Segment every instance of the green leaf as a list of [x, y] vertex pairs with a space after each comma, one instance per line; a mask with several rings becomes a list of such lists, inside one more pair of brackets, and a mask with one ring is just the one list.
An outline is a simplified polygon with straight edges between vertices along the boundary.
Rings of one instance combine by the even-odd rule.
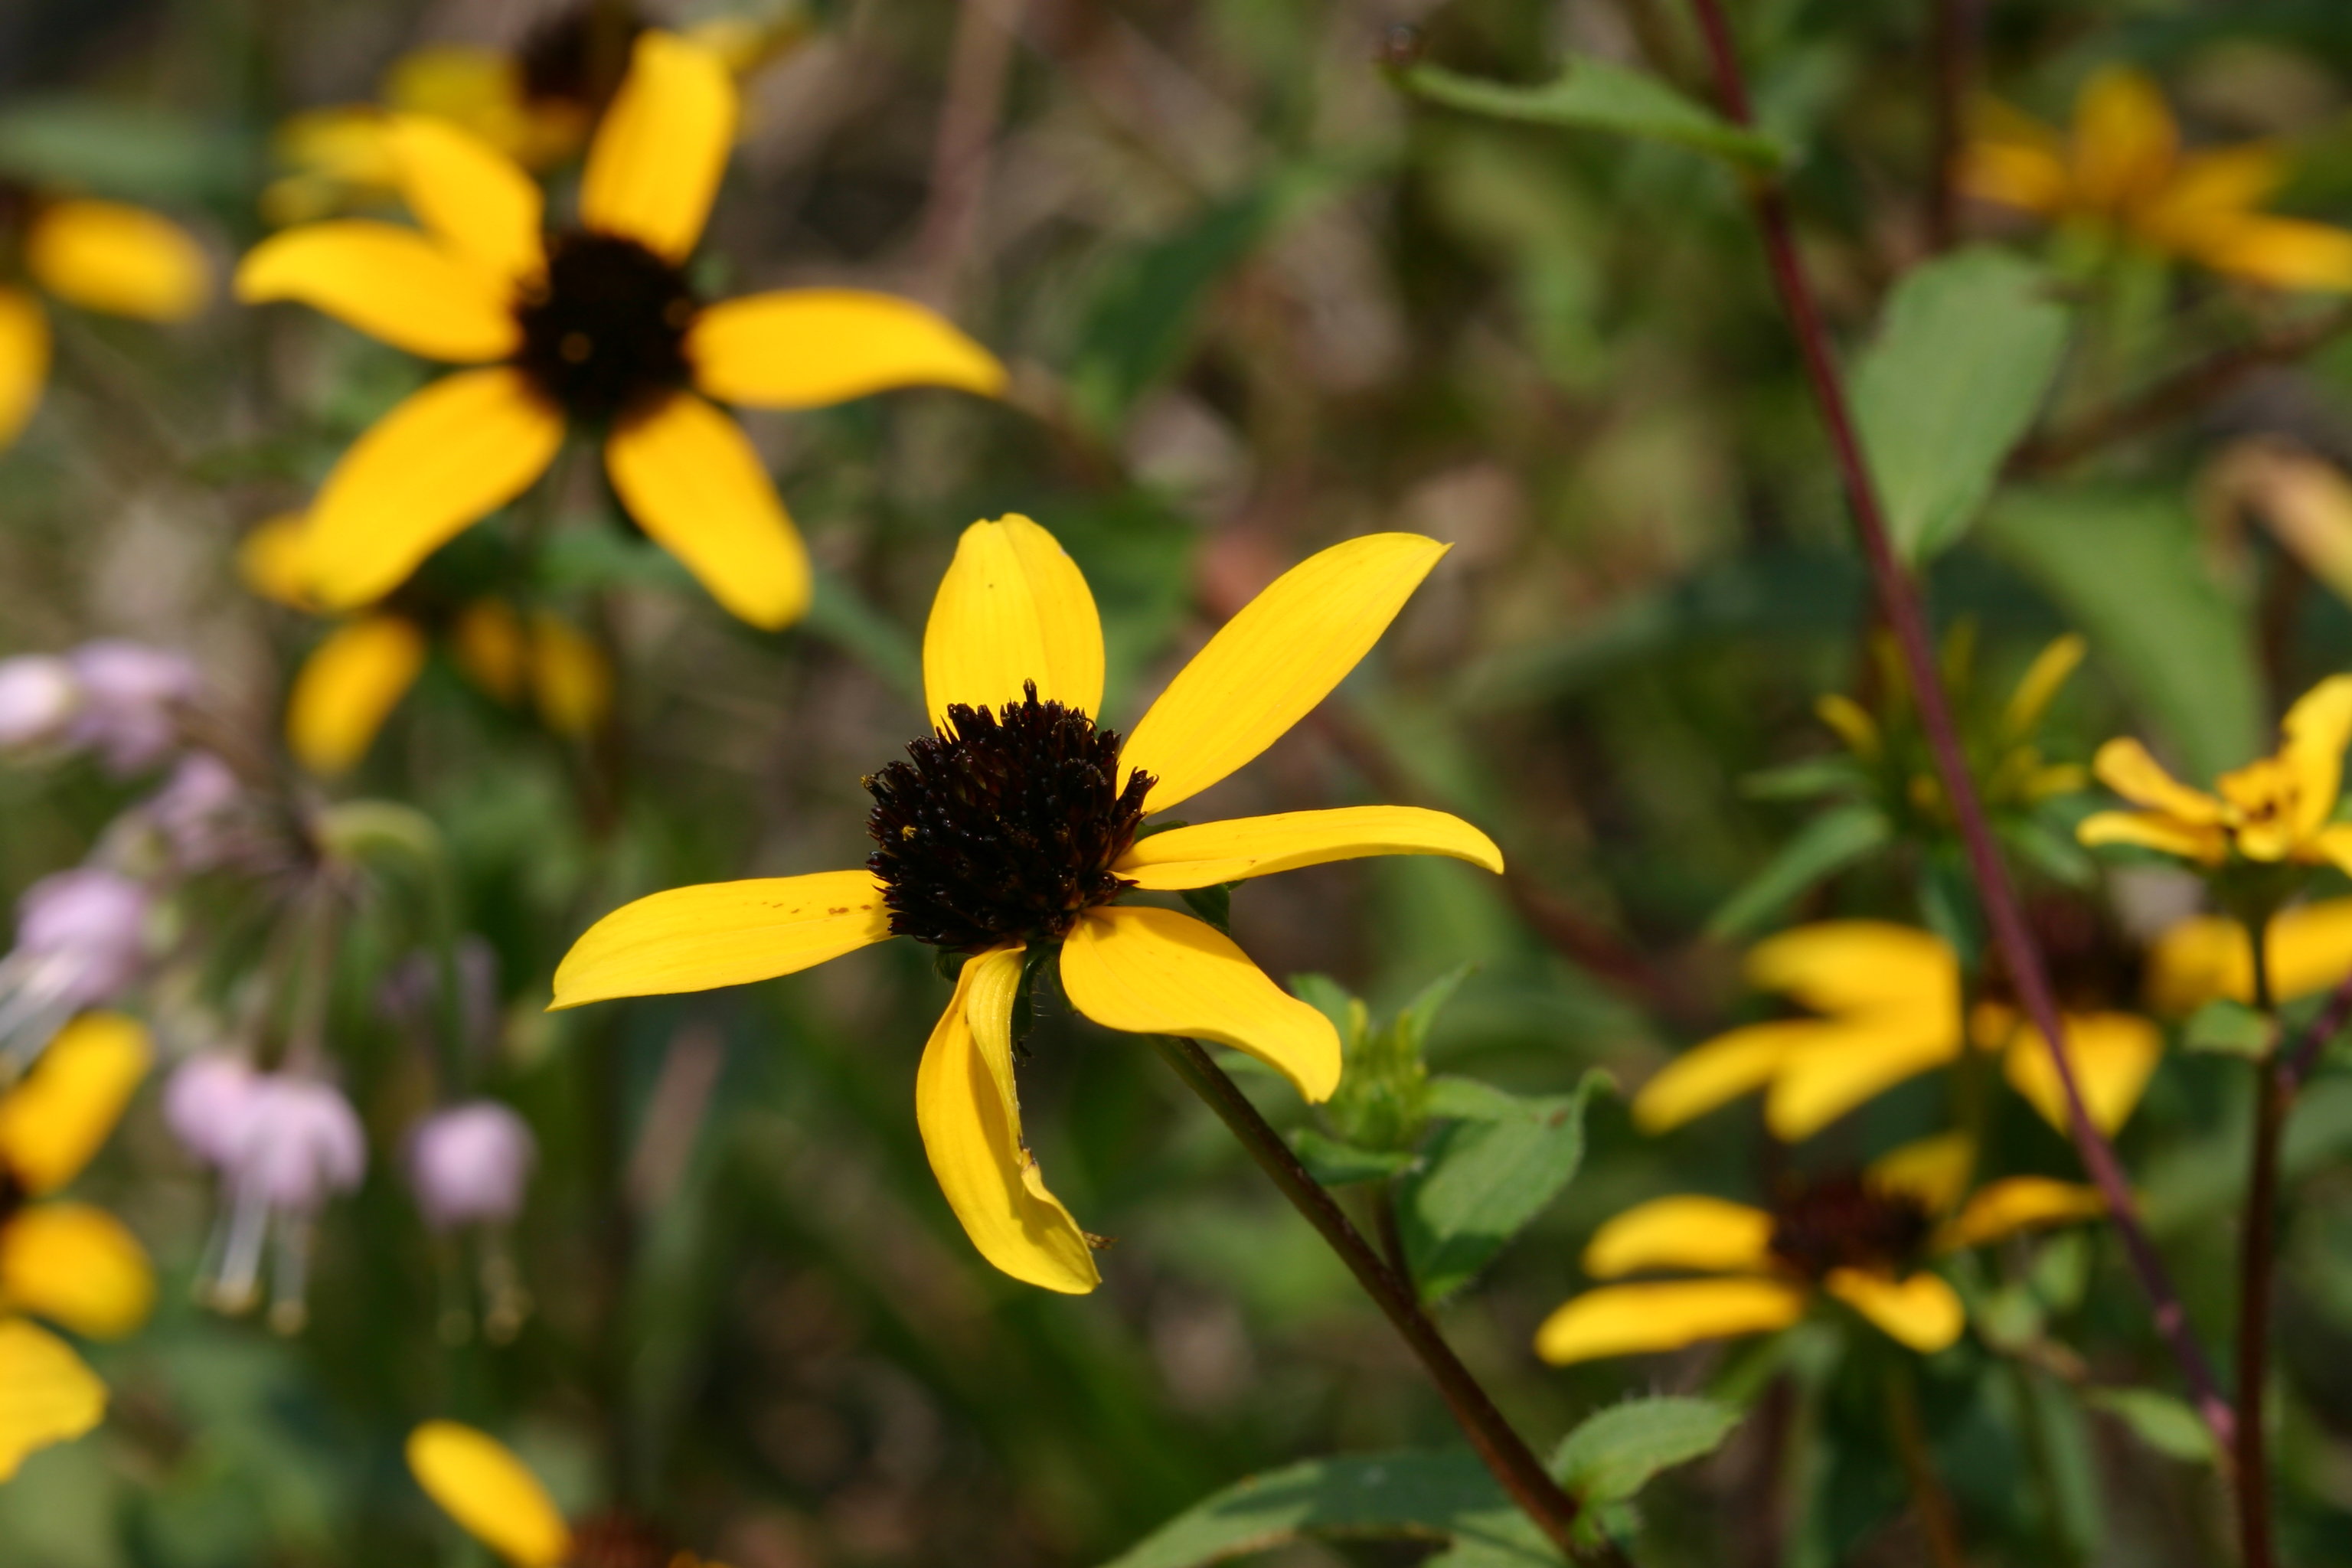
[[2047, 277], [2040, 268], [2004, 251], [1982, 247], [1960, 250], [1915, 268], [1890, 296], [1879, 333], [1857, 361], [1853, 381], [1858, 429], [1897, 552], [1915, 563], [1957, 542], [1982, 510], [2009, 452], [2032, 425], [2058, 370], [2068, 335], [2070, 312], [2049, 297]]
[[1773, 137], [1734, 124], [1651, 76], [1600, 58], [1572, 58], [1550, 82], [1534, 86], [1503, 83], [1462, 75], [1433, 65], [1417, 64], [1395, 72], [1395, 79], [1406, 90], [1433, 104], [1487, 117], [1609, 132], [1683, 146], [1755, 169], [1777, 170], [1790, 162], [1788, 150]]
[[2188, 1019], [2183, 1028], [2182, 1044], [2187, 1050], [2258, 1059], [2268, 1057], [2278, 1035], [2275, 1022], [2256, 1009], [2228, 998], [2217, 998], [2203, 1005]]
[[1380, 1151], [1345, 1142], [1309, 1127], [1296, 1131], [1290, 1138], [1295, 1152], [1318, 1181], [1328, 1187], [1392, 1177], [1414, 1166], [1419, 1156], [1409, 1151]]
[[1875, 806], [1857, 804], [1836, 807], [1813, 817], [1780, 848], [1769, 862], [1716, 910], [1706, 924], [1706, 934], [1719, 940], [1732, 940], [1752, 934], [1814, 886], [1888, 843], [1893, 830]]
[[1427, 1111], [1432, 1117], [1486, 1121], [1508, 1120], [1521, 1114], [1524, 1102], [1517, 1096], [1478, 1079], [1448, 1075], [1430, 1079]]
[[1217, 884], [1205, 888], [1182, 889], [1179, 896], [1194, 914], [1223, 934], [1230, 935], [1232, 884]]
[[1478, 966], [1474, 963], [1464, 963], [1422, 989], [1399, 1013], [1392, 1026], [1400, 1048], [1410, 1059], [1420, 1060], [1424, 1055], [1428, 1036], [1436, 1019], [1463, 983]]
[[1508, 1113], [1493, 1119], [1454, 1121], [1432, 1142], [1423, 1173], [1410, 1179], [1399, 1206], [1408, 1259], [1425, 1300], [1436, 1302], [1468, 1282], [1513, 1237], [1554, 1200], [1574, 1176], [1583, 1154], [1583, 1112], [1594, 1089], [1612, 1085], [1607, 1074], [1595, 1070], [1569, 1096], [1517, 1099]]
[[116, 197], [182, 204], [243, 191], [255, 150], [248, 139], [158, 109], [131, 107], [91, 98], [55, 97], [22, 101], [0, 114], [0, 172], [33, 184]]
[[1662, 1470], [1712, 1453], [1739, 1424], [1745, 1415], [1738, 1407], [1712, 1398], [1661, 1396], [1633, 1400], [1599, 1412], [1581, 1422], [1556, 1448], [1549, 1467], [1563, 1486], [1583, 1502], [1597, 1505], [1630, 1498]]
[[1453, 1568], [1528, 1568], [1559, 1563], [1480, 1462], [1467, 1452], [1405, 1452], [1313, 1460], [1248, 1479], [1207, 1498], [1152, 1533], [1105, 1568], [1194, 1568], [1309, 1539], [1383, 1538], [1454, 1542]]
[[2146, 1446], [2169, 1458], [2188, 1463], [2210, 1464], [2217, 1458], [2210, 1429], [2186, 1403], [2154, 1390], [2137, 1388], [2108, 1388], [2089, 1390], [2084, 1394], [2084, 1404], [2118, 1417]]

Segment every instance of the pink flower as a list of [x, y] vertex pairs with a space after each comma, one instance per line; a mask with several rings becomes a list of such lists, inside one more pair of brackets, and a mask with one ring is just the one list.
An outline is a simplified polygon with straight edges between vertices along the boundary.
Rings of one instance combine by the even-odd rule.
[[537, 1156], [535, 1139], [520, 1117], [503, 1104], [490, 1100], [478, 1100], [436, 1113], [420, 1123], [411, 1136], [407, 1161], [410, 1181], [429, 1225], [440, 1231], [468, 1224], [507, 1224], [520, 1213], [528, 1179]]
[[145, 964], [152, 896], [141, 883], [100, 868], [82, 868], [54, 874], [34, 884], [19, 900], [17, 943], [0, 963], [0, 1045], [30, 1057], [75, 1013], [112, 998], [137, 980]]
[[196, 669], [184, 656], [121, 639], [103, 639], [81, 645], [69, 656], [72, 672], [79, 684], [81, 701], [66, 736], [70, 742], [94, 750], [110, 770], [121, 775], [140, 772], [159, 763], [180, 742], [179, 710], [194, 698], [199, 686]]
[[226, 1050], [198, 1054], [183, 1062], [173, 1073], [163, 1090], [163, 1109], [167, 1126], [194, 1157], [213, 1167], [226, 1169], [237, 1147], [243, 1122], [260, 1077], [242, 1056]]
[[80, 688], [68, 661], [52, 656], [26, 655], [0, 660], [0, 749], [31, 746], [58, 739], [80, 703]]

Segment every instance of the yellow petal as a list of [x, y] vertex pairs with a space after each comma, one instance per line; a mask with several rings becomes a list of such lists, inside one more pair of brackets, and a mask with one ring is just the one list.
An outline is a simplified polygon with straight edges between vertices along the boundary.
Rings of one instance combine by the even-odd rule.
[[1634, 1097], [1630, 1110], [1637, 1128], [1653, 1135], [1674, 1129], [1733, 1100], [1766, 1087], [1791, 1051], [1812, 1042], [1825, 1026], [1816, 1019], [1777, 1021], [1736, 1028], [1691, 1048], [1659, 1069]]
[[628, 72], [591, 145], [581, 191], [581, 220], [589, 230], [635, 239], [672, 262], [684, 262], [699, 238], [731, 146], [737, 117], [736, 90], [720, 56], [676, 36], [651, 29], [637, 37]]
[[201, 247], [185, 229], [152, 212], [116, 203], [76, 199], [39, 206], [25, 240], [24, 264], [37, 284], [58, 298], [91, 310], [158, 321], [184, 321], [202, 309], [211, 288], [211, 268]]
[[152, 1049], [146, 1027], [124, 1015], [103, 1011], [81, 1014], [59, 1031], [29, 1074], [0, 1100], [0, 1162], [22, 1191], [37, 1195], [54, 1192], [73, 1179], [102, 1146], [152, 1064]]
[[532, 696], [542, 721], [556, 734], [576, 737], [590, 735], [600, 729], [611, 707], [613, 671], [598, 645], [556, 616], [541, 611], [532, 617], [530, 643], [530, 668]]
[[288, 703], [287, 735], [289, 749], [306, 768], [325, 777], [341, 774], [360, 762], [388, 716], [416, 679], [425, 661], [426, 643], [421, 628], [402, 616], [373, 613], [336, 627], [310, 653], [295, 678]]
[[21, 1319], [0, 1318], [0, 1483], [13, 1479], [26, 1456], [41, 1448], [79, 1436], [96, 1426], [104, 1415], [107, 1388], [62, 1340]]
[[1876, 760], [1883, 752], [1883, 739], [1875, 719], [1854, 700], [1836, 692], [1817, 697], [1813, 708], [1818, 718], [1836, 733], [1853, 753], [1865, 760]]
[[2134, 804], [2190, 826], [2214, 825], [2223, 821], [2223, 804], [2214, 796], [2182, 784], [2173, 779], [2137, 740], [2121, 736], [2105, 742], [2094, 756], [2094, 773], [2103, 784]]
[[292, 608], [312, 608], [308, 587], [310, 575], [307, 548], [307, 519], [300, 513], [281, 513], [262, 521], [247, 533], [237, 548], [236, 563], [239, 577], [257, 595]]
[[1060, 972], [1065, 992], [1076, 1010], [1104, 1026], [1127, 1032], [1204, 1037], [1239, 1048], [1283, 1073], [1310, 1103], [1328, 1099], [1341, 1077], [1341, 1052], [1336, 1030], [1321, 1012], [1278, 989], [1232, 941], [1197, 919], [1156, 908], [1106, 906], [1087, 912], [1063, 948]]
[[690, 393], [677, 393], [642, 414], [617, 424], [604, 448], [608, 474], [629, 513], [646, 533], [679, 559], [723, 607], [752, 626], [777, 630], [805, 612], [812, 590], [807, 552], [749, 439], [732, 418]]
[[[2092, 1015], [2069, 1015], [2064, 1018], [2069, 1058], [2091, 1121], [2102, 1132], [2112, 1136], [2129, 1117], [2162, 1055], [2162, 1035], [2150, 1021], [2129, 1014], [2109, 1012]], [[2011, 1086], [2056, 1130], [2065, 1134], [2070, 1126], [2063, 1088], [2044, 1037], [2029, 1024], [2021, 1023], [2008, 1048], [2003, 1073]]]
[[37, 300], [21, 289], [0, 285], [0, 450], [13, 443], [38, 405], [47, 377], [51, 350], [49, 326]]
[[2077, 840], [2087, 847], [2117, 843], [2144, 847], [2216, 867], [2228, 858], [2230, 840], [2225, 829], [2215, 824], [2191, 824], [2158, 812], [2108, 812], [2095, 813], [2084, 818], [2077, 826]]
[[517, 1568], [554, 1568], [570, 1554], [570, 1531], [539, 1480], [512, 1452], [487, 1434], [455, 1422], [436, 1420], [416, 1426], [406, 1443], [406, 1460], [419, 1485], [452, 1520]]
[[544, 270], [543, 199], [538, 184], [508, 156], [447, 120], [415, 115], [394, 116], [385, 133], [408, 207], [453, 251], [508, 288], [531, 280]]
[[1920, 1139], [1901, 1146], [1871, 1163], [1866, 1174], [1873, 1188], [1907, 1194], [1934, 1215], [1948, 1212], [1959, 1199], [1973, 1171], [1978, 1152], [1974, 1141], [1965, 1132], [1950, 1132]]
[[122, 1224], [108, 1212], [89, 1205], [55, 1201], [31, 1204], [0, 1225], [0, 1301], [93, 1339], [115, 1339], [130, 1334], [144, 1322], [152, 1306], [155, 1281], [144, 1249]]
[[1941, 1277], [1927, 1272], [1916, 1273], [1899, 1282], [1854, 1268], [1834, 1269], [1823, 1282], [1824, 1290], [1851, 1306], [1895, 1341], [1920, 1353], [1934, 1353], [1954, 1343], [1965, 1326], [1965, 1310], [1957, 1294]]
[[1161, 890], [1197, 889], [1339, 860], [1389, 855], [1439, 855], [1465, 860], [1497, 874], [1504, 868], [1500, 852], [1483, 832], [1448, 814], [1417, 807], [1375, 805], [1298, 812], [1223, 821], [1166, 830], [1138, 841], [1114, 869], [1140, 889]]
[[2137, 213], [2139, 229], [2169, 243], [2170, 247], [2190, 249], [2247, 218], [2257, 205], [2284, 182], [2288, 172], [2285, 155], [2278, 146], [2264, 142], [2251, 142], [2183, 155], [2164, 188]]
[[2278, 757], [2292, 775], [2294, 811], [2290, 829], [2297, 841], [2313, 837], [2334, 814], [2341, 791], [2343, 757], [2347, 743], [2352, 743], [2352, 676], [2336, 676], [2321, 681], [2294, 703], [2282, 721], [2284, 742]]
[[2332, 865], [2352, 877], [2352, 824], [2335, 824], [2322, 828], [2311, 837], [2306, 846], [2311, 856]]
[[1788, 1055], [1768, 1089], [1765, 1103], [1766, 1123], [1777, 1137], [1791, 1142], [1806, 1138], [1887, 1089], [1953, 1059], [1962, 1049], [1961, 1023], [1956, 1008], [1949, 1016], [1889, 1016], [1826, 1026], [1810, 1043]]
[[2275, 289], [2334, 292], [2352, 291], [2352, 232], [2333, 226], [2286, 218], [2264, 216], [2245, 219], [2198, 247], [2197, 258], [2209, 268]]
[[2047, 216], [2063, 211], [2070, 194], [2070, 182], [2063, 162], [2049, 147], [2019, 141], [1986, 138], [1971, 142], [1964, 148], [1958, 163], [1957, 184], [1971, 197]]
[[521, 696], [529, 656], [524, 623], [510, 605], [498, 598], [482, 598], [467, 605], [452, 626], [451, 646], [455, 658], [467, 678], [485, 692], [502, 703], [512, 703]]
[[1993, 1242], [2029, 1228], [2095, 1217], [2106, 1212], [2104, 1197], [2096, 1188], [2038, 1176], [2019, 1176], [1991, 1182], [1971, 1195], [1964, 1209], [1938, 1231], [1936, 1245], [1938, 1250], [1956, 1250]]
[[[2182, 1015], [2220, 996], [2250, 1003], [2252, 996], [2251, 945], [2242, 925], [2217, 917], [2200, 915], [2167, 930], [2150, 950], [2147, 989], [2151, 1006], [2168, 1015]], [[2352, 899], [2336, 899], [2294, 906], [2274, 917], [2270, 923], [2268, 949], [2275, 1000], [2286, 1002], [2332, 987], [2352, 971]]]
[[2074, 169], [2075, 183], [2084, 200], [2102, 210], [2116, 211], [2156, 195], [2170, 175], [2178, 150], [2178, 130], [2158, 88], [2145, 74], [2126, 67], [2108, 67], [2093, 76], [2077, 97], [2074, 125]]
[[1751, 1206], [1700, 1195], [1674, 1195], [1648, 1201], [1613, 1216], [1596, 1230], [1581, 1258], [1583, 1271], [1597, 1279], [1612, 1279], [1639, 1271], [1672, 1269], [1732, 1273], [1769, 1271], [1774, 1221], [1770, 1214]]
[[1774, 1331], [1796, 1322], [1804, 1313], [1808, 1293], [1799, 1285], [1771, 1279], [1728, 1279], [1609, 1286], [1580, 1295], [1555, 1310], [1538, 1330], [1534, 1350], [1549, 1364], [1561, 1365], [1608, 1356], [1676, 1350], [1702, 1341]]
[[862, 869], [690, 886], [648, 895], [604, 916], [576, 942], [555, 973], [553, 1007], [564, 1008], [609, 998], [697, 991], [758, 981], [798, 972], [885, 939], [889, 933], [882, 888]]
[[1164, 810], [1222, 780], [1262, 752], [1322, 700], [1365, 656], [1448, 546], [1417, 534], [1384, 533], [1359, 537], [1319, 552], [1279, 577], [1232, 619], [1175, 678], [1137, 725], [1123, 750], [1123, 763], [1155, 777], [1146, 810]]
[[1039, 697], [1098, 717], [1104, 679], [1104, 647], [1097, 608], [1082, 573], [1052, 535], [1026, 517], [1013, 514], [967, 527], [934, 600], [924, 634], [923, 660], [927, 700], [933, 724], [944, 730], [948, 704], [963, 703], [992, 711], [1023, 700], [1024, 682], [1034, 682]]
[[976, 956], [964, 964], [954, 998], [934, 1029], [922, 1058], [917, 1083], [918, 1121], [929, 1163], [950, 1205], [976, 1247], [992, 1265], [1015, 1279], [1062, 1293], [1085, 1294], [1100, 1283], [1090, 1246], [1067, 1210], [1045, 1187], [1036, 1162], [1023, 1142], [1012, 1059], [1011, 1013], [1024, 963], [1023, 950], [1011, 946]]
[[2001, 723], [2003, 732], [2011, 739], [2023, 739], [2037, 727], [2052, 700], [2085, 656], [2088, 642], [2080, 635], [2071, 633], [2057, 637], [2043, 647], [2017, 683], [2004, 709]]
[[1752, 948], [1745, 965], [1747, 978], [1758, 988], [1784, 994], [1815, 1010], [1828, 1014], [1898, 1011], [1921, 1016], [1957, 1015], [1959, 993], [1958, 962], [1949, 947], [1933, 934], [1916, 928], [1870, 920], [1819, 922], [1778, 934]]
[[492, 368], [451, 374], [411, 395], [364, 434], [332, 469], [310, 514], [314, 590], [324, 604], [349, 609], [371, 602], [398, 585], [448, 538], [518, 496], [545, 471], [563, 440], [563, 421], [514, 369]]
[[520, 330], [507, 303], [484, 273], [415, 230], [371, 220], [343, 219], [301, 226], [268, 238], [247, 254], [235, 277], [237, 298], [248, 303], [290, 300], [305, 303], [369, 335], [425, 358], [461, 363], [487, 363], [508, 357], [520, 344]]
[[755, 406], [812, 409], [909, 385], [946, 386], [992, 396], [1003, 391], [1007, 374], [994, 356], [928, 307], [889, 295], [845, 289], [811, 289], [762, 293], [721, 302], [701, 312], [688, 333], [687, 350], [699, 390], [722, 401]]

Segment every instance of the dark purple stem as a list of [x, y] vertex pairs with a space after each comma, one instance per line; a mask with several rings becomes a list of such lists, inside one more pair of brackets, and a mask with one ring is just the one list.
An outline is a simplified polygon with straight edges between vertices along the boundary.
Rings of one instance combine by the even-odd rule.
[[2335, 988], [2324, 1006], [2291, 1048], [2282, 1056], [2278, 1071], [2281, 1089], [2291, 1101], [2309, 1076], [2326, 1045], [2352, 1022], [2352, 974], [2347, 974]]

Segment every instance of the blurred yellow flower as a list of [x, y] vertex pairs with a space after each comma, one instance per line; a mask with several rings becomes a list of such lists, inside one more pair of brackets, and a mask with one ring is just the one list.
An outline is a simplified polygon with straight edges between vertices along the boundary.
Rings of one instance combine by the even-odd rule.
[[[19, 234], [23, 268], [35, 287], [56, 299], [84, 309], [158, 322], [184, 321], [201, 310], [212, 289], [211, 267], [200, 245], [185, 229], [155, 213], [124, 204], [78, 198], [26, 198], [19, 215], [0, 190], [0, 213]], [[33, 289], [0, 280], [0, 450], [13, 443], [37, 407], [47, 379], [52, 353], [48, 321]]]
[[544, 235], [542, 193], [515, 162], [444, 120], [398, 116], [389, 131], [403, 191], [424, 231], [359, 218], [310, 224], [274, 236], [247, 255], [236, 279], [241, 300], [305, 301], [372, 335], [425, 357], [470, 366], [418, 391], [365, 433], [330, 474], [309, 514], [309, 591], [326, 609], [349, 610], [381, 599], [452, 535], [520, 495], [551, 466], [571, 426], [602, 437], [607, 475], [632, 518], [742, 620], [772, 629], [797, 618], [811, 594], [807, 553], [749, 438], [709, 400], [806, 409], [909, 384], [938, 384], [992, 395], [1004, 382], [999, 362], [932, 311], [895, 297], [847, 289], [788, 289], [703, 306], [684, 273], [725, 167], [737, 110], [735, 89], [719, 55], [670, 34], [647, 32], [588, 153], [577, 226]]
[[917, 1081], [918, 1122], [937, 1180], [978, 1250], [1003, 1272], [1054, 1290], [1084, 1293], [1099, 1282], [1088, 1238], [1051, 1193], [1023, 1142], [1013, 1069], [1014, 1009], [1032, 965], [1051, 961], [1076, 1011], [1114, 1031], [1207, 1037], [1249, 1053], [1281, 1072], [1309, 1102], [1328, 1099], [1341, 1076], [1341, 1043], [1325, 1015], [1278, 988], [1223, 931], [1173, 910], [1118, 903], [1129, 890], [1192, 891], [1324, 862], [1390, 854], [1443, 854], [1499, 872], [1501, 856], [1484, 833], [1444, 813], [1399, 806], [1348, 807], [1145, 830], [1140, 820], [1202, 792], [1252, 761], [1320, 702], [1368, 651], [1447, 547], [1412, 533], [1368, 535], [1331, 547], [1291, 569], [1240, 611], [1171, 681], [1125, 739], [1096, 725], [1105, 675], [1100, 623], [1086, 580], [1050, 533], [1023, 517], [968, 528], [931, 608], [922, 662], [933, 733], [865, 783], [877, 802], [867, 827], [877, 847], [864, 869], [677, 889], [643, 899], [607, 916], [583, 936], [557, 969], [553, 1006], [737, 984], [796, 972], [898, 934], [965, 956], [953, 996], [925, 1049]]
[[2100, 232], [2115, 239], [2268, 287], [2330, 290], [2352, 289], [2352, 232], [2315, 222], [2275, 216], [2257, 208], [2285, 180], [2286, 158], [2275, 146], [2258, 142], [2193, 153], [2180, 148], [2179, 127], [2154, 82], [2129, 67], [2109, 67], [2092, 76], [2078, 94], [2069, 137], [1998, 102], [1985, 105], [1976, 134], [1960, 153], [1960, 187], [1978, 197]]
[[435, 1420], [417, 1426], [405, 1444], [408, 1465], [420, 1486], [454, 1521], [514, 1568], [565, 1568], [566, 1564], [623, 1563], [654, 1568], [719, 1568], [689, 1552], [673, 1549], [647, 1526], [614, 1514], [568, 1523], [535, 1475], [509, 1449], [484, 1432], [453, 1421]]
[[2096, 1189], [2036, 1176], [2008, 1177], [1966, 1192], [1976, 1152], [1962, 1134], [1945, 1134], [1897, 1149], [1859, 1175], [1835, 1175], [1795, 1184], [1770, 1211], [1704, 1195], [1675, 1195], [1640, 1204], [1601, 1225], [1582, 1254], [1583, 1270], [1599, 1280], [1664, 1270], [1714, 1277], [1608, 1285], [1584, 1292], [1557, 1309], [1538, 1329], [1534, 1347], [1551, 1364], [1683, 1348], [1697, 1342], [1783, 1329], [1805, 1315], [1819, 1292], [1841, 1300], [1896, 1342], [1925, 1354], [1954, 1343], [1966, 1325], [1963, 1303], [1948, 1284], [1926, 1266], [1932, 1256], [1990, 1243], [2029, 1228], [2093, 1217], [2105, 1211]]
[[[2198, 915], [2166, 930], [2149, 950], [2148, 992], [2151, 1006], [2181, 1016], [2213, 1000], [2225, 998], [2247, 1004], [2253, 1003], [2252, 950], [2247, 929], [2241, 921], [2216, 915]], [[2266, 926], [2266, 958], [2274, 1000], [2283, 1005], [2327, 989], [2352, 973], [2352, 898], [2294, 905], [2272, 916]]]
[[2278, 752], [2221, 776], [2212, 795], [2181, 784], [2170, 776], [2138, 741], [2126, 737], [2109, 740], [2093, 759], [2095, 777], [2140, 810], [2096, 813], [2081, 823], [2077, 836], [2084, 845], [2123, 844], [2142, 847], [2218, 868], [2235, 857], [2255, 863], [2332, 864], [2352, 871], [2352, 825], [2332, 822], [2341, 791], [2343, 755], [2352, 738], [2352, 675], [2324, 679], [2296, 702], [2282, 722], [2283, 743]]

